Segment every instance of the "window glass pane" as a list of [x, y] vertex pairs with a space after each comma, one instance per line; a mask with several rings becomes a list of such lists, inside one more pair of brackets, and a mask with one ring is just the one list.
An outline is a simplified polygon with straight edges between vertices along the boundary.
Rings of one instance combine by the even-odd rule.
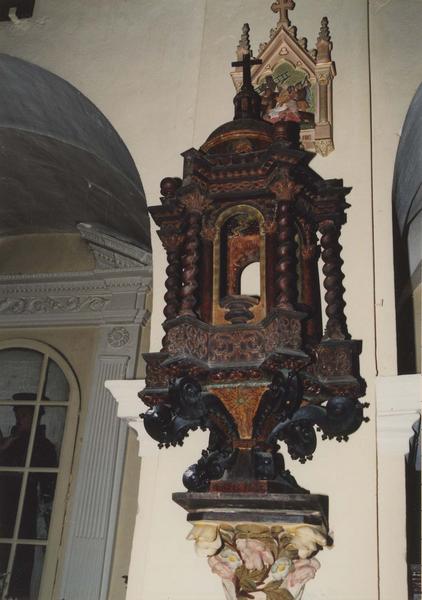
[[69, 386], [66, 378], [63, 372], [54, 361], [50, 359], [48, 364], [47, 371], [46, 382], [43, 400], [48, 400], [54, 402], [64, 402], [68, 400]]
[[27, 393], [36, 394], [38, 389], [42, 361], [43, 355], [37, 351], [26, 349], [8, 349], [0, 351], [0, 400], [11, 400], [16, 393]]
[[11, 546], [7, 544], [0, 544], [0, 594], [2, 593], [5, 585], [6, 584], [7, 570]]
[[19, 538], [24, 539], [47, 539], [57, 475], [53, 473], [30, 473], [27, 484], [19, 534]]
[[0, 466], [24, 466], [30, 435], [34, 412], [34, 406], [23, 404], [12, 405], [0, 405]]
[[13, 533], [14, 529], [17, 510], [22, 480], [22, 473], [4, 472], [0, 474], [0, 537], [7, 538], [13, 537]]
[[41, 406], [40, 409], [38, 425], [35, 437], [32, 457], [31, 462], [31, 467], [57, 467], [60, 453], [65, 423], [66, 411], [66, 407]]
[[16, 600], [37, 600], [41, 579], [45, 551], [45, 547], [26, 545], [18, 545], [17, 547], [11, 579], [9, 586], [7, 597]]

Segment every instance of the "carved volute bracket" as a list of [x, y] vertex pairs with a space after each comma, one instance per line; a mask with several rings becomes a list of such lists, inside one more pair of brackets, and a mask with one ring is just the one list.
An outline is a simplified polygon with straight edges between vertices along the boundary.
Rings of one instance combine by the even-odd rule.
[[237, 600], [245, 597], [270, 600], [299, 600], [302, 596], [306, 583], [314, 578], [321, 564], [315, 557], [316, 552], [327, 545], [329, 540], [324, 527], [306, 524], [294, 524], [280, 521], [271, 525], [254, 522], [233, 523], [200, 521], [193, 523], [193, 527], [187, 538], [194, 541], [196, 553], [207, 558], [210, 570], [221, 578], [227, 600]]

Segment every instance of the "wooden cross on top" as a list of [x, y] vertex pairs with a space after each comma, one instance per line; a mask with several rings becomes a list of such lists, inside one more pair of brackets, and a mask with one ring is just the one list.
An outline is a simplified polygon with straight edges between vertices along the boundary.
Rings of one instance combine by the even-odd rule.
[[242, 58], [242, 61], [236, 61], [231, 64], [232, 67], [243, 67], [243, 82], [242, 89], [248, 89], [252, 87], [251, 74], [251, 67], [254, 65], [262, 64], [262, 60], [253, 58], [250, 53], [245, 53]]
[[290, 21], [288, 17], [288, 11], [295, 9], [295, 2], [292, 0], [276, 0], [271, 6], [271, 10], [275, 13], [279, 13], [280, 17], [277, 25], [285, 25], [286, 27], [290, 26]]

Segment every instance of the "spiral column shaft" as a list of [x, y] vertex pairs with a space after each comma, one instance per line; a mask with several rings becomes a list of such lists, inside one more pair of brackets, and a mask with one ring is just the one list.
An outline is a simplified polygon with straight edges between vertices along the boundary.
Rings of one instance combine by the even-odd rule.
[[[165, 282], [166, 292], [164, 296], [165, 306], [163, 311], [166, 318], [165, 323], [170, 320], [176, 318], [178, 314], [180, 306], [180, 296], [182, 280], [181, 273], [180, 253], [179, 248], [172, 248], [167, 250], [167, 257], [168, 265], [166, 269], [166, 273], [167, 277]], [[163, 348], [166, 349], [167, 336], [167, 332], [162, 341]]]
[[340, 256], [342, 248], [339, 242], [340, 231], [340, 227], [331, 221], [326, 221], [320, 224], [321, 239], [323, 268], [324, 279], [323, 284], [326, 291], [324, 298], [326, 302], [326, 314], [328, 318], [324, 335], [324, 339], [346, 339], [348, 335], [346, 319], [344, 312], [345, 302], [343, 296], [345, 290], [342, 283], [344, 276], [342, 269], [343, 262]]
[[289, 202], [281, 202], [278, 221], [277, 244], [276, 285], [277, 294], [276, 299], [277, 303], [277, 307], [282, 308], [290, 309], [294, 308], [298, 298], [297, 287], [297, 263], [294, 220], [291, 203]]
[[200, 246], [200, 241], [199, 237], [201, 225], [201, 213], [197, 210], [189, 212], [188, 225], [186, 233], [186, 241], [184, 251], [182, 258], [182, 279], [183, 285], [181, 291], [181, 298], [180, 315], [196, 316], [195, 309], [197, 302], [196, 294], [199, 286], [198, 281], [198, 266], [200, 254], [199, 252]]

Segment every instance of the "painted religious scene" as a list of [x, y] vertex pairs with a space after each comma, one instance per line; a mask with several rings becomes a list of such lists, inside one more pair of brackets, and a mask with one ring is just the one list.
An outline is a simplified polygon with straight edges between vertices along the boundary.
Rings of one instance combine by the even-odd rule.
[[262, 98], [262, 118], [272, 123], [280, 121], [291, 121], [301, 123], [301, 129], [309, 129], [315, 127], [315, 83], [311, 83], [309, 76], [306, 72], [295, 68], [285, 60], [276, 67], [271, 75], [265, 75], [255, 88]]

